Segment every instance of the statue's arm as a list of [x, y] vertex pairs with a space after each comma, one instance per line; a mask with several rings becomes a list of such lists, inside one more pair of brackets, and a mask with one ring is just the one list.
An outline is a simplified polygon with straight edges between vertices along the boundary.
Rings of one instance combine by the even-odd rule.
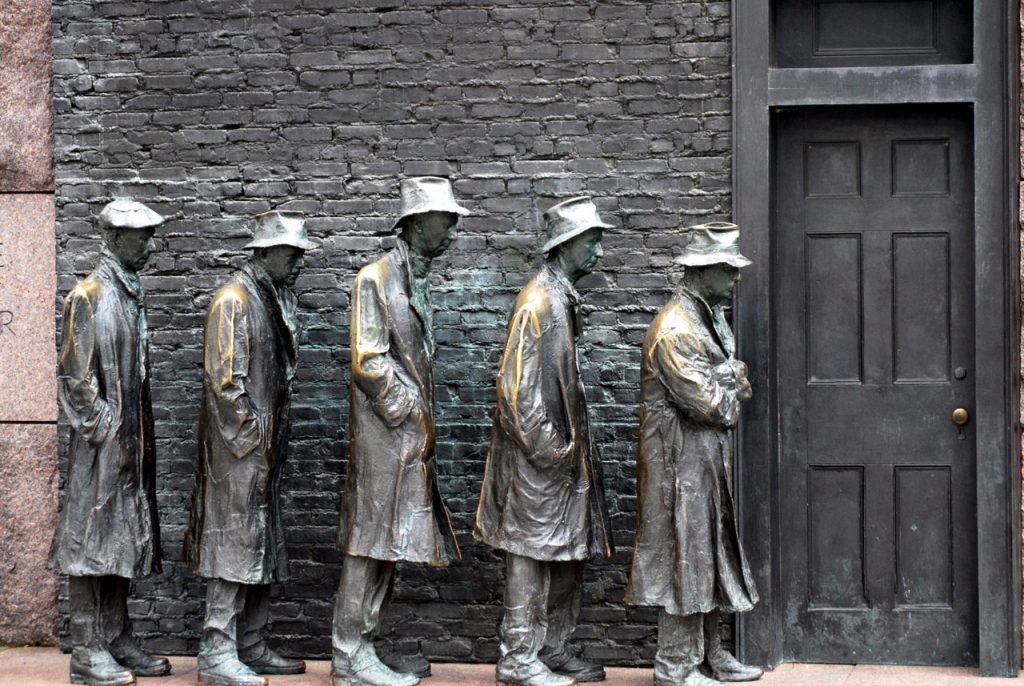
[[259, 415], [247, 391], [250, 351], [247, 305], [239, 294], [221, 294], [211, 305], [206, 326], [204, 353], [204, 371], [207, 390], [212, 396], [217, 416], [210, 419], [215, 421], [223, 439], [235, 457], [242, 458], [252, 453], [260, 444], [262, 436], [266, 434], [265, 428], [260, 426]]
[[558, 458], [571, 449], [571, 442], [566, 440], [548, 417], [562, 412], [562, 393], [553, 398], [545, 398], [543, 379], [545, 373], [556, 373], [555, 369], [545, 369], [542, 356], [543, 332], [536, 310], [532, 307], [523, 307], [517, 311], [509, 328], [509, 333], [497, 380], [498, 417], [503, 431], [515, 441], [529, 458]]
[[60, 355], [58, 375], [61, 401], [72, 427], [92, 443], [98, 444], [104, 441], [115, 424], [113, 411], [102, 394], [96, 371], [96, 321], [91, 301], [85, 293], [76, 288], [65, 300], [62, 321], [62, 347]]
[[654, 369], [667, 391], [671, 402], [687, 417], [698, 424], [734, 426], [738, 420], [740, 402], [735, 388], [723, 382], [722, 376], [704, 352], [704, 347], [691, 331], [665, 336], [657, 341], [652, 352]]
[[351, 321], [352, 380], [360, 390], [368, 396], [377, 415], [390, 427], [395, 427], [403, 423], [407, 416], [418, 403], [418, 392], [408, 388], [403, 384], [396, 370], [397, 364], [390, 352], [390, 323], [380, 275], [374, 270], [365, 270], [357, 276], [353, 293], [353, 303]]

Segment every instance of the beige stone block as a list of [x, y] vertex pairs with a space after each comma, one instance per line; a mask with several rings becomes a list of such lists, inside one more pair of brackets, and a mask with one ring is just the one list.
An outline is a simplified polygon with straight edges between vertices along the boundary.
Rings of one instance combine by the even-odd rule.
[[843, 686], [982, 686], [992, 683], [993, 679], [981, 677], [977, 668], [889, 666], [883, 665], [858, 665]]
[[55, 221], [53, 196], [48, 194], [0, 195], [0, 360], [4, 361], [0, 367], [0, 421], [55, 421], [57, 417], [55, 327]]
[[35, 192], [52, 190], [54, 186], [53, 158], [52, 61], [50, 20], [51, 0], [19, 0], [0, 3], [0, 91], [0, 192]]
[[55, 424], [0, 424], [0, 644], [16, 645], [35, 644], [54, 644], [56, 637], [58, 583], [56, 575], [47, 568], [48, 553], [57, 522], [57, 441]]
[[789, 663], [780, 665], [774, 670], [767, 671], [763, 677], [761, 683], [771, 686], [845, 686], [847, 680], [855, 669], [853, 665], [810, 664], [796, 664]]

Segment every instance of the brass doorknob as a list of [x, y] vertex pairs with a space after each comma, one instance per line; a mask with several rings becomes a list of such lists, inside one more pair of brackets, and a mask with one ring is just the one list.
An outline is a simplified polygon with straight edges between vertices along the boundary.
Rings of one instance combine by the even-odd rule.
[[964, 426], [969, 420], [970, 416], [968, 410], [965, 408], [960, 407], [953, 410], [951, 416], [952, 422], [958, 426]]

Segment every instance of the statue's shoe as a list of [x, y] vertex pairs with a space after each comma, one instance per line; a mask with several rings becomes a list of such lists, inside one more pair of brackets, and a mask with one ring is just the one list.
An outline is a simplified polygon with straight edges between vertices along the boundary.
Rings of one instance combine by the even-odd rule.
[[275, 675], [293, 675], [305, 673], [306, 667], [304, 660], [288, 658], [280, 655], [266, 644], [261, 642], [250, 648], [239, 650], [239, 659], [256, 674]]
[[764, 673], [761, 668], [742, 663], [726, 650], [720, 650], [708, 659], [708, 665], [714, 678], [722, 682], [745, 682], [759, 680]]
[[110, 653], [118, 663], [132, 670], [136, 676], [153, 677], [165, 676], [171, 674], [171, 663], [167, 658], [154, 656], [144, 651], [134, 639], [117, 641], [110, 645]]
[[416, 686], [419, 682], [419, 678], [412, 674], [395, 672], [378, 660], [357, 671], [341, 670], [332, 668], [331, 681], [333, 686]]
[[496, 682], [498, 686], [573, 686], [578, 682], [574, 677], [554, 672], [545, 664], [538, 659], [535, 664], [509, 666], [503, 665], [500, 661], [496, 668]]
[[542, 661], [554, 672], [561, 675], [573, 677], [578, 682], [597, 682], [606, 680], [606, 674], [604, 668], [600, 665], [588, 662], [578, 657], [570, 655], [565, 659], [547, 659], [541, 657]]
[[656, 686], [726, 686], [722, 682], [704, 675], [699, 669], [692, 669], [687, 675], [680, 680], [661, 678], [655, 675], [654, 682]]
[[431, 676], [431, 668], [430, 663], [426, 658], [419, 654], [405, 654], [399, 653], [391, 649], [384, 649], [380, 655], [381, 662], [394, 671], [400, 673], [413, 674], [419, 678], [423, 678]]
[[198, 670], [198, 682], [200, 686], [268, 686], [269, 682], [266, 678], [257, 674], [239, 660], [232, 658], [211, 667], [203, 667]]
[[129, 686], [136, 683], [135, 673], [119, 664], [107, 650], [87, 650], [76, 647], [71, 656], [69, 679], [72, 684], [85, 684], [89, 686]]

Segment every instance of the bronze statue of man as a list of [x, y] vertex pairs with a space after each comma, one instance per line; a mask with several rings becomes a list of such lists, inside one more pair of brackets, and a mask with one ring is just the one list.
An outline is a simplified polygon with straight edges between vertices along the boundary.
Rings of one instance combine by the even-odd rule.
[[390, 595], [396, 560], [442, 566], [460, 554], [436, 480], [435, 420], [432, 364], [435, 350], [429, 288], [430, 263], [449, 247], [458, 218], [470, 212], [456, 202], [449, 180], [436, 177], [416, 177], [401, 181], [401, 211], [395, 227], [400, 232], [394, 249], [359, 271], [352, 288], [351, 341], [350, 434], [349, 459], [338, 534], [338, 547], [344, 554], [334, 612], [332, 642], [332, 679], [334, 686], [411, 686], [430, 673], [428, 662], [419, 655], [387, 665], [378, 657], [373, 643], [381, 613]]
[[575, 656], [567, 644], [580, 614], [583, 562], [596, 554], [610, 557], [613, 551], [599, 461], [592, 439], [584, 389], [580, 376], [577, 343], [581, 332], [580, 297], [573, 284], [592, 270], [602, 253], [601, 240], [605, 224], [590, 198], [578, 197], [556, 204], [544, 213], [549, 238], [541, 250], [547, 255], [543, 266], [521, 291], [515, 303], [497, 379], [497, 406], [474, 532], [475, 539], [507, 553], [505, 612], [500, 629], [501, 656], [496, 669], [497, 683], [512, 686], [569, 686], [577, 681], [600, 681], [606, 677], [603, 668]]
[[121, 198], [106, 205], [98, 216], [104, 244], [96, 270], [77, 284], [65, 299], [62, 321], [63, 332], [58, 374], [60, 398], [72, 430], [64, 505], [49, 560], [54, 569], [69, 576], [69, 605], [71, 640], [70, 681], [93, 686], [119, 686], [135, 683], [135, 676], [162, 676], [170, 673], [170, 661], [144, 653], [136, 641], [126, 606], [131, 580], [161, 572], [161, 550], [155, 492], [155, 441], [149, 377], [147, 322], [143, 288], [137, 272], [148, 262], [155, 230], [165, 219], [142, 203]]
[[281, 479], [288, 446], [291, 387], [296, 368], [299, 332], [296, 297], [291, 289], [297, 279], [305, 252], [317, 246], [308, 236], [301, 216], [275, 211], [258, 216], [254, 239], [244, 247], [252, 250], [251, 259], [213, 296], [205, 324], [203, 394], [200, 416], [198, 470], [190, 521], [185, 540], [185, 556], [198, 575], [208, 578], [206, 616], [198, 656], [199, 684], [209, 686], [267, 686], [266, 674], [300, 674], [306, 669], [303, 661], [283, 657], [267, 645], [262, 633], [268, 618], [269, 584], [288, 578], [280, 498]]
[[[723, 681], [751, 681], [760, 678], [762, 669], [742, 664], [722, 647], [719, 634], [720, 612], [748, 612], [758, 600], [755, 586], [739, 538], [732, 487], [733, 453], [730, 432], [737, 422], [741, 403], [752, 397], [746, 366], [735, 358], [734, 339], [725, 314], [741, 269], [751, 263], [738, 250], [738, 228], [733, 224], [718, 222], [690, 228], [688, 244], [678, 262], [685, 270], [682, 284], [647, 330], [642, 355], [638, 479], [639, 513], [637, 537], [626, 603], [661, 607], [654, 683], [664, 686], [720, 686]], [[703, 675], [702, 664], [713, 678]]]

